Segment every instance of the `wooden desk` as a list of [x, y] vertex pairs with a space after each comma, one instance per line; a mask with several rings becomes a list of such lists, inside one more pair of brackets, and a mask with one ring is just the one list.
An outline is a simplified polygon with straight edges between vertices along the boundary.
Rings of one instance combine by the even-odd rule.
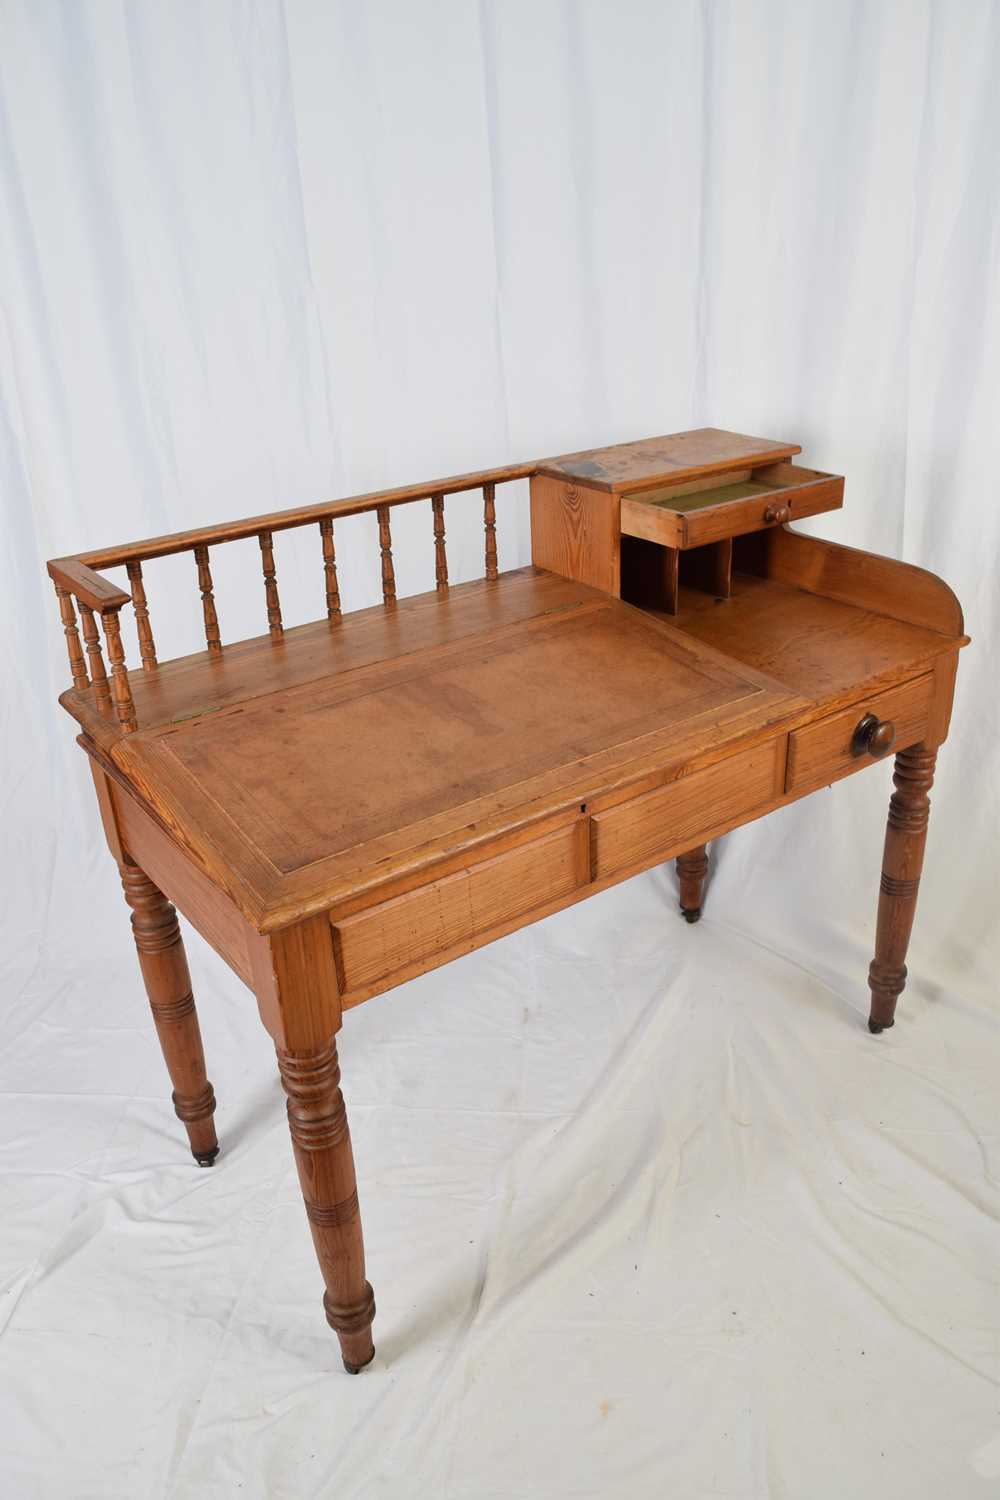
[[[324, 1306], [350, 1372], [371, 1360], [374, 1302], [365, 1271], [356, 1183], [335, 1042], [345, 1011], [414, 976], [671, 857], [678, 857], [682, 913], [692, 922], [701, 913], [706, 841], [896, 751], [870, 986], [872, 1032], [893, 1025], [921, 869], [936, 751], [948, 730], [958, 650], [966, 641], [959, 604], [933, 574], [786, 530], [786, 522], [840, 505], [844, 480], [795, 465], [796, 447], [709, 429], [500, 469], [51, 561], [74, 684], [59, 700], [82, 728], [108, 843], [118, 863], [155, 1023], [195, 1159], [209, 1166], [218, 1153], [205, 1061], [175, 905], [251, 989], [276, 1047], [303, 1196], [326, 1287]], [[180, 551], [192, 554], [208, 649], [166, 664], [157, 660], [142, 565]], [[259, 539], [266, 636], [222, 645], [209, 548], [254, 535]], [[372, 510], [377, 515], [384, 604], [345, 616], [341, 611], [334, 536], [336, 518]], [[317, 526], [317, 564], [326, 582], [327, 618], [284, 629], [274, 560], [276, 532]], [[391, 534], [392, 507], [429, 500], [427, 545], [436, 562], [436, 592], [397, 602]], [[533, 566], [500, 575], [496, 554], [496, 486], [530, 478]], [[482, 495], [485, 578], [449, 587], [444, 498], [464, 507]], [[142, 667], [127, 670], [119, 625], [120, 610], [132, 604]], [[130, 594], [102, 576], [107, 567], [125, 567]]]

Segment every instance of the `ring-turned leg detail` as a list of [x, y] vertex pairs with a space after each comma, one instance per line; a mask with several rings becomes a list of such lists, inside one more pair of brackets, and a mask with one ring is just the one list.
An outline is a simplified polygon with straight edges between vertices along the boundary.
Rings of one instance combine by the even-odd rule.
[[937, 751], [918, 745], [896, 754], [893, 780], [896, 789], [890, 799], [878, 909], [875, 956], [868, 973], [871, 996], [869, 1030], [876, 1034], [893, 1025], [897, 999], [905, 985], [907, 974], [905, 959], [913, 922], [926, 841], [930, 805], [929, 792], [932, 785]]
[[305, 1207], [325, 1284], [324, 1307], [327, 1320], [338, 1334], [345, 1368], [355, 1374], [375, 1356], [371, 1328], [375, 1313], [373, 1290], [365, 1278], [364, 1251], [354, 1163], [335, 1043], [332, 1039], [325, 1047], [305, 1053], [277, 1049], [278, 1064], [287, 1099], [288, 1120]]
[[219, 1150], [213, 1119], [216, 1103], [213, 1088], [207, 1077], [202, 1042], [184, 947], [174, 907], [138, 866], [128, 861], [120, 868], [125, 897], [132, 910], [131, 924], [144, 980], [161, 1047], [174, 1090], [172, 1095], [175, 1112], [186, 1128], [195, 1160], [202, 1166], [212, 1166]]
[[692, 923], [699, 921], [702, 906], [704, 886], [708, 865], [706, 846], [703, 845], [677, 857], [676, 863], [680, 888], [680, 909], [687, 922]]

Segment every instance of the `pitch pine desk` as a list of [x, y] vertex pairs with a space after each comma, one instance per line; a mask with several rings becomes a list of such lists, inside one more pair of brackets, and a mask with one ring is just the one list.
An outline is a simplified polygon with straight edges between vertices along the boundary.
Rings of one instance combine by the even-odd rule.
[[[139, 959], [180, 1116], [199, 1164], [211, 1165], [218, 1149], [202, 1044], [175, 906], [250, 987], [276, 1048], [303, 1197], [325, 1284], [324, 1308], [352, 1373], [372, 1359], [373, 1294], [366, 1279], [357, 1190], [335, 1040], [345, 1012], [379, 993], [657, 863], [677, 856], [682, 913], [691, 921], [701, 912], [707, 841], [896, 751], [870, 986], [872, 1032], [892, 1026], [920, 877], [936, 751], [947, 734], [963, 620], [955, 595], [929, 572], [786, 530], [787, 522], [840, 506], [844, 480], [794, 464], [799, 447], [706, 428], [207, 528], [51, 561], [74, 684], [59, 700], [81, 727], [108, 843], [120, 869]], [[151, 627], [142, 565], [191, 552], [204, 615], [206, 652], [161, 664]], [[214, 596], [210, 548], [253, 536], [259, 540], [267, 635], [224, 646]], [[325, 576], [327, 619], [284, 629], [275, 566], [275, 533], [303, 525], [317, 527], [317, 566]], [[333, 533], [337, 518], [370, 511], [377, 520], [384, 604], [343, 615]], [[435, 592], [397, 602], [391, 534], [393, 507], [430, 500], [426, 546], [437, 567]], [[472, 493], [483, 497], [485, 579], [449, 587], [444, 502], [466, 506]], [[530, 478], [533, 566], [498, 573], [495, 488]], [[131, 604], [142, 667], [127, 668], [118, 617]], [[130, 594], [98, 570], [125, 567]]]

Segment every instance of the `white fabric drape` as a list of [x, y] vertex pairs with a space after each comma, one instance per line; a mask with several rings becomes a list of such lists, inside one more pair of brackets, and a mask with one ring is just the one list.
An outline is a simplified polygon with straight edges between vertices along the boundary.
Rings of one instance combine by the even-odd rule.
[[[3, 981], [0, 1475], [9, 1496], [486, 1496], [992, 1496], [1000, 1479], [998, 1109], [998, 564], [1000, 560], [1000, 6], [988, 0], [876, 3], [313, 0], [4, 0], [0, 8], [0, 492], [3, 508]], [[69, 682], [46, 556], [385, 485], [708, 423], [802, 442], [805, 462], [847, 474], [846, 508], [809, 529], [933, 568], [957, 589], [974, 642], [961, 664], [952, 738], [940, 758], [924, 886], [899, 1024], [876, 1042], [862, 1028], [889, 771], [877, 768], [720, 842], [703, 926], [675, 922], [673, 873], [659, 870], [362, 1008], [344, 1026], [342, 1053], [378, 1313], [376, 1365], [350, 1382], [327, 1335], [268, 1045], [250, 997], [196, 938], [189, 943], [224, 1152], [215, 1172], [196, 1174], [175, 1123], [83, 757], [55, 697]], [[190, 558], [148, 568], [149, 603], [164, 655], [199, 647], [199, 620]], [[235, 545], [214, 560], [223, 633], [233, 640], [262, 629], [259, 563]], [[322, 612], [317, 539], [279, 536], [276, 551], [286, 620]], [[379, 561], [367, 517], [337, 534], [346, 605], [375, 600]], [[413, 506], [394, 523], [401, 593], [433, 585], [430, 513]], [[457, 499], [446, 507], [452, 576], [480, 572], [481, 518]], [[501, 566], [529, 559], [524, 492], [499, 497]]]

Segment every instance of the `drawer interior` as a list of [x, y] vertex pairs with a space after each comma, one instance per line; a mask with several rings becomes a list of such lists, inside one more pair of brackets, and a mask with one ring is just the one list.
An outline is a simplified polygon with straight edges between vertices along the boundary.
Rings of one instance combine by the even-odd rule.
[[675, 491], [657, 492], [650, 496], [637, 497], [643, 503], [652, 504], [679, 514], [686, 514], [712, 506], [722, 505], [755, 496], [764, 496], [775, 492], [777, 486], [757, 476], [733, 481], [730, 476], [723, 476], [724, 482], [716, 482], [709, 488], [691, 493], [680, 494]]
[[840, 507], [843, 500], [843, 478], [788, 462], [780, 462], [734, 471], [704, 479], [664, 486], [639, 494], [623, 496], [621, 504], [621, 533], [683, 550]]

